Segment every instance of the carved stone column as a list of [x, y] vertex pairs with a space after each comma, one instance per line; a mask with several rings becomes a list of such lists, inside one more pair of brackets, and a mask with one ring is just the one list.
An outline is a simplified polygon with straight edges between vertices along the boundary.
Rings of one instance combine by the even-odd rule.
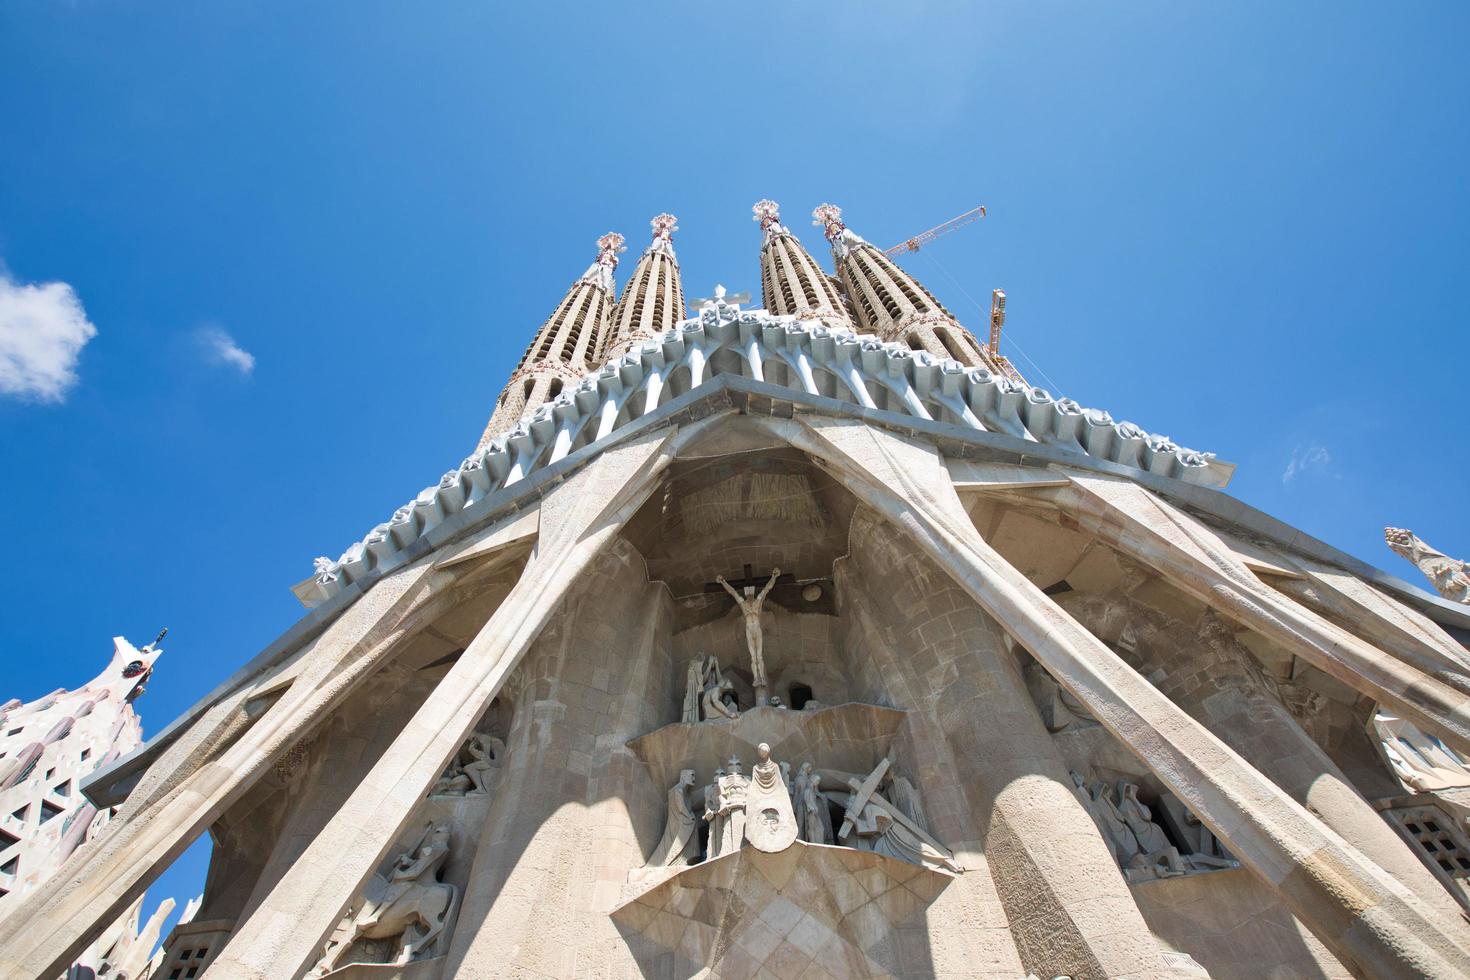
[[803, 419], [789, 422], [764, 420], [762, 424], [822, 461], [846, 487], [904, 531], [1025, 647], [1223, 841], [1351, 969], [1363, 975], [1434, 976], [1470, 973], [1470, 933], [1463, 922], [1439, 914], [1328, 828], [1155, 689], [1004, 560], [974, 529], [935, 449], [864, 424]]
[[582, 575], [556, 622], [536, 643], [515, 675], [515, 721], [451, 947], [446, 974], [462, 978], [526, 975], [572, 977], [621, 963], [625, 973], [638, 973], [632, 953], [609, 916], [619, 902], [629, 870], [643, 866], [663, 829], [666, 787], [658, 787], [625, 743], [674, 720], [681, 673], [672, 661], [672, 609], [666, 588], [647, 581], [642, 557], [632, 546], [620, 541]]
[[[156, 800], [110, 823], [105, 834], [0, 920], [0, 976], [53, 976], [64, 971], [86, 945], [92, 933], [118, 917], [216, 818], [244, 795], [289, 747], [341, 702], [395, 650], [404, 633], [398, 627], [406, 616], [425, 602], [430, 565], [420, 563], [390, 574], [344, 612], [306, 654], [294, 685], [218, 757], [188, 760], [192, 770], [174, 785], [160, 790]], [[232, 698], [231, 717], [238, 716], [243, 692]]]
[[972, 828], [968, 834], [983, 842], [984, 855], [1025, 969], [1040, 976], [1105, 977], [1160, 974], [1164, 969], [1159, 949], [1093, 821], [1074, 794], [1066, 767], [1027, 693], [1001, 630], [942, 570], [916, 550], [902, 533], [862, 506], [853, 517], [850, 555], [841, 584], [844, 605], [883, 634], [872, 656], [883, 658], [878, 670], [889, 690], [909, 696], [901, 706], [924, 717], [946, 742]]
[[1170, 504], [1129, 481], [1071, 473], [1070, 487], [1036, 491], [1061, 506], [1068, 519], [1161, 574], [1182, 590], [1346, 684], [1403, 714], [1463, 752], [1470, 752], [1470, 697], [1434, 675], [1440, 664], [1416, 646], [1395, 646], [1391, 656], [1266, 586], [1204, 527]]
[[1097, 636], [1112, 646], [1139, 673], [1154, 680], [1157, 688], [1349, 842], [1444, 915], [1459, 916], [1458, 904], [1297, 722], [1273, 690], [1273, 685], [1227, 625], [1208, 612], [1196, 629], [1173, 620], [1133, 599], [1072, 594], [1058, 598], [1059, 605]]
[[540, 509], [540, 528], [536, 552], [516, 585], [383, 756], [231, 940], [212, 967], [228, 976], [267, 980], [296, 976], [311, 964], [343, 911], [400, 835], [407, 821], [501, 688], [574, 581], [611, 540], [654, 487], [678, 440], [674, 434], [664, 433], [610, 449], [543, 498]]

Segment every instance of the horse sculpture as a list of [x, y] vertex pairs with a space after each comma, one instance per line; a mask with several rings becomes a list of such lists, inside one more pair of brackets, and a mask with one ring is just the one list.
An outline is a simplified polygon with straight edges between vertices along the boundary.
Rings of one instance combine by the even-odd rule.
[[418, 846], [399, 856], [388, 878], [376, 875], [367, 883], [365, 904], [354, 914], [349, 913], [328, 941], [313, 976], [323, 977], [335, 970], [355, 944], [362, 940], [380, 940], [401, 937], [398, 954], [392, 962], [403, 965], [429, 951], [452, 917], [460, 892], [454, 885], [438, 881], [437, 874], [449, 856], [450, 826], [446, 823], [431, 824]]

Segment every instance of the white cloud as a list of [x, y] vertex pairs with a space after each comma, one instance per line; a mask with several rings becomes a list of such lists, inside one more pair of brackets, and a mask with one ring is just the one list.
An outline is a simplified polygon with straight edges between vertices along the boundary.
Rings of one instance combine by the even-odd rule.
[[77, 380], [76, 365], [81, 349], [97, 334], [97, 328], [88, 320], [82, 305], [73, 288], [65, 283], [21, 284], [0, 267], [0, 395], [43, 402], [60, 403]]
[[251, 376], [256, 362], [254, 355], [240, 347], [227, 331], [215, 324], [206, 324], [196, 329], [196, 338], [208, 363], [226, 366], [236, 370], [243, 376]]
[[1293, 452], [1282, 475], [1283, 484], [1289, 483], [1298, 475], [1313, 470], [1325, 470], [1331, 462], [1330, 454], [1326, 446], [1314, 445], [1304, 449], [1298, 446]]

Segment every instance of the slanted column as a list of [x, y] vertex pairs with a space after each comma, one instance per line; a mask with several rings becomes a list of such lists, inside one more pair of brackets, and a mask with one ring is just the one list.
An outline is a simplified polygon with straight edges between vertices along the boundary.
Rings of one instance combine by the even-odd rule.
[[1463, 921], [1439, 914], [1332, 831], [1160, 693], [1009, 564], [983, 540], [969, 520], [935, 449], [860, 423], [807, 419], [785, 422], [763, 419], [759, 423], [820, 460], [852, 493], [902, 529], [1021, 644], [1230, 848], [1347, 967], [1359, 975], [1406, 977], [1452, 976], [1470, 974], [1470, 931]]
[[[102, 836], [0, 919], [0, 977], [48, 977], [63, 973], [96, 932], [120, 916], [197, 837], [244, 795], [281, 755], [341, 702], [396, 650], [406, 634], [401, 625], [409, 615], [427, 605], [431, 564], [423, 562], [389, 574], [342, 614], [308, 652], [299, 676], [278, 702], [216, 758], [204, 763], [152, 801], [109, 823]], [[234, 696], [236, 709], [245, 694]]]
[[1103, 641], [1118, 649], [1126, 629], [1132, 648], [1121, 654], [1136, 671], [1153, 680], [1158, 689], [1369, 858], [1444, 915], [1459, 916], [1460, 906], [1411, 851], [1405, 842], [1356, 790], [1349, 779], [1292, 717], [1255, 661], [1226, 624], [1210, 614], [1193, 630], [1129, 598], [1104, 598], [1074, 592], [1058, 598], [1058, 604]]
[[1127, 555], [1152, 568], [1182, 590], [1367, 696], [1400, 712], [1462, 752], [1470, 752], [1470, 698], [1419, 667], [1432, 668], [1418, 649], [1399, 649], [1400, 657], [1386, 654], [1266, 586], [1202, 526], [1160, 498], [1131, 482], [1072, 473], [1069, 487], [1036, 491], [1061, 506], [1065, 516]]
[[652, 490], [678, 441], [677, 434], [666, 431], [608, 450], [547, 495], [540, 505], [540, 529], [535, 553], [513, 589], [362, 782], [231, 939], [211, 968], [227, 977], [273, 980], [297, 976], [311, 965], [345, 909], [414, 816], [418, 806], [476, 724], [568, 590]]
[[672, 661], [672, 604], [662, 584], [648, 582], [642, 555], [620, 540], [586, 569], [561, 608], [556, 627], [535, 644], [514, 677], [516, 702], [504, 760], [460, 912], [444, 976], [468, 978], [516, 975], [560, 977], [639, 974], [637, 963], [609, 915], [619, 903], [629, 870], [643, 866], [664, 827], [667, 787], [657, 787], [626, 742], [677, 719], [675, 684], [684, 674]]
[[898, 705], [923, 716], [948, 745], [954, 773], [978, 837], [1024, 969], [1039, 976], [1158, 976], [1164, 969], [1159, 949], [1096, 825], [1073, 793], [1068, 771], [1026, 691], [1002, 630], [945, 572], [911, 546], [906, 535], [864, 506], [852, 518], [851, 549], [839, 590], [845, 604], [865, 621], [881, 625], [894, 653], [875, 665], [887, 689], [907, 692], [909, 700]]

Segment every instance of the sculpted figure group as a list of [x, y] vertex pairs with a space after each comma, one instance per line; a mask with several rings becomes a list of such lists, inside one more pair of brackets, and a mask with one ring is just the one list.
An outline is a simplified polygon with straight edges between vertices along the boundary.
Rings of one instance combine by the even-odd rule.
[[1139, 786], [1126, 780], [1117, 780], [1115, 799], [1113, 786], [1100, 779], [1088, 785], [1082, 775], [1074, 771], [1071, 776], [1078, 797], [1097, 825], [1108, 848], [1130, 882], [1184, 875], [1191, 872], [1239, 866], [1209, 830], [1172, 795], [1165, 795], [1161, 801], [1166, 817], [1191, 851], [1183, 854], [1170, 841], [1163, 828], [1153, 820], [1152, 810], [1137, 797]]
[[[793, 779], [788, 764], [771, 761], [768, 745], [762, 743], [750, 777], [745, 776], [739, 756], [732, 757], [703, 789], [702, 820], [709, 826], [704, 860], [711, 860], [737, 851], [746, 844], [774, 854], [799, 838], [811, 844], [838, 844], [953, 873], [964, 872], [949, 850], [928, 833], [916, 787], [886, 758], [867, 776], [819, 770], [810, 762], [802, 763]], [[700, 862], [697, 816], [688, 796], [697, 779], [694, 769], [684, 769], [669, 793], [665, 832], [648, 866], [681, 867]], [[823, 789], [828, 778], [833, 789]], [[841, 820], [834, 828], [834, 813]]]
[[739, 713], [731, 681], [723, 676], [717, 656], [712, 655], [699, 655], [691, 660], [686, 677], [685, 693], [682, 706], [681, 721], [685, 723], [735, 718]]
[[311, 976], [323, 977], [337, 968], [357, 943], [366, 940], [395, 940], [396, 950], [387, 961], [401, 965], [428, 954], [452, 917], [459, 895], [456, 886], [437, 880], [450, 852], [451, 828], [447, 822], [429, 824], [418, 844], [398, 857], [387, 876], [375, 875], [365, 887], [363, 904], [354, 912], [350, 911], [328, 941]]

